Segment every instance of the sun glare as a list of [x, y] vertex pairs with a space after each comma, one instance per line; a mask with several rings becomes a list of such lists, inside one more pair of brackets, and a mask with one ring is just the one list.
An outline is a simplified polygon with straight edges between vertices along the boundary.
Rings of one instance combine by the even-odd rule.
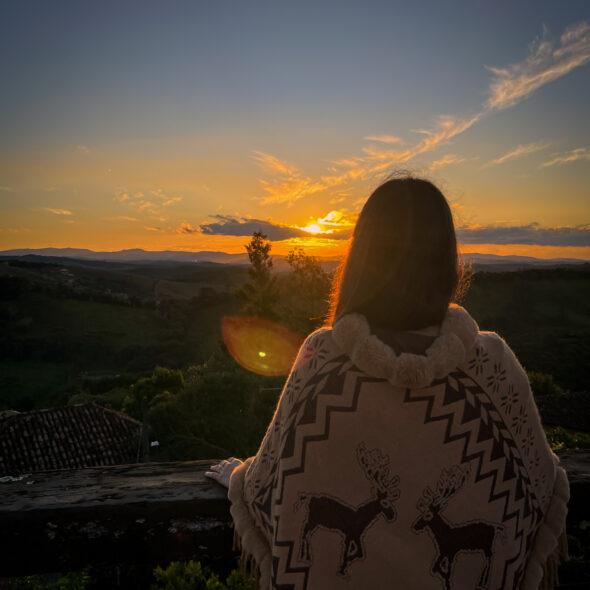
[[307, 232], [316, 234], [319, 233], [325, 233], [318, 224], [311, 224], [307, 226], [300, 229]]

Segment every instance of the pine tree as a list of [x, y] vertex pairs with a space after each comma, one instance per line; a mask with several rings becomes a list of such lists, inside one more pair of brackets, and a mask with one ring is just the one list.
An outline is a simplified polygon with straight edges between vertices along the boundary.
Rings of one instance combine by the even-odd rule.
[[244, 303], [242, 313], [270, 319], [276, 319], [277, 315], [276, 311], [279, 295], [275, 277], [272, 273], [273, 262], [270, 256], [271, 244], [266, 235], [257, 230], [253, 235], [249, 243], [245, 245], [251, 266], [248, 270], [250, 281], [238, 290], [237, 295]]

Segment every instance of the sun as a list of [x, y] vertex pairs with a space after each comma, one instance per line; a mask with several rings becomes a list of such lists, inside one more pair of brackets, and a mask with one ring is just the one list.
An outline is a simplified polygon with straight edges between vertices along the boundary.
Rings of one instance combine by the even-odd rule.
[[307, 232], [310, 233], [325, 233], [317, 223], [313, 224], [311, 224], [305, 227], [301, 228], [302, 230]]

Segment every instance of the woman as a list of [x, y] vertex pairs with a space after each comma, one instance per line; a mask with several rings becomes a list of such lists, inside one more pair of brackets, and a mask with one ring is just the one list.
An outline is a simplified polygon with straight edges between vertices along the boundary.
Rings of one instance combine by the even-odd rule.
[[496, 333], [482, 332], [464, 309], [450, 303], [461, 281], [451, 209], [440, 191], [426, 180], [405, 178], [390, 180], [375, 190], [361, 212], [333, 296], [330, 326], [310, 334], [300, 350], [258, 454], [242, 463], [234, 459], [212, 468], [211, 477], [227, 482], [237, 537], [244, 554], [252, 559], [262, 588], [325, 589], [353, 588], [454, 589], [553, 588], [560, 555], [565, 553], [565, 516], [569, 490], [566, 475], [548, 446], [525, 372], [506, 343]]

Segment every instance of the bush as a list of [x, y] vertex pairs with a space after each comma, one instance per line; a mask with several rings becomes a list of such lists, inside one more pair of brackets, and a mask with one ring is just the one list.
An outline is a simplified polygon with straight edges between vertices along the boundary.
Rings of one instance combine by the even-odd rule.
[[157, 583], [152, 585], [152, 590], [255, 590], [255, 585], [253, 581], [237, 570], [233, 570], [226, 580], [225, 585], [220, 581], [218, 576], [207, 567], [191, 560], [187, 562], [173, 562], [165, 569], [158, 567], [153, 571]]
[[527, 374], [531, 387], [532, 391], [535, 396], [550, 395], [560, 395], [564, 393], [562, 388], [554, 382], [552, 375], [538, 372], [530, 371]]
[[11, 578], [6, 582], [6, 586], [1, 586], [11, 590], [85, 590], [90, 580], [89, 576], [84, 572], [70, 572], [65, 575], [54, 582], [47, 582], [45, 576], [28, 576], [20, 578]]
[[554, 427], [546, 427], [545, 431], [548, 443], [553, 451], [582, 449], [590, 449], [590, 434], [579, 432], [564, 428], [560, 426], [556, 426]]

